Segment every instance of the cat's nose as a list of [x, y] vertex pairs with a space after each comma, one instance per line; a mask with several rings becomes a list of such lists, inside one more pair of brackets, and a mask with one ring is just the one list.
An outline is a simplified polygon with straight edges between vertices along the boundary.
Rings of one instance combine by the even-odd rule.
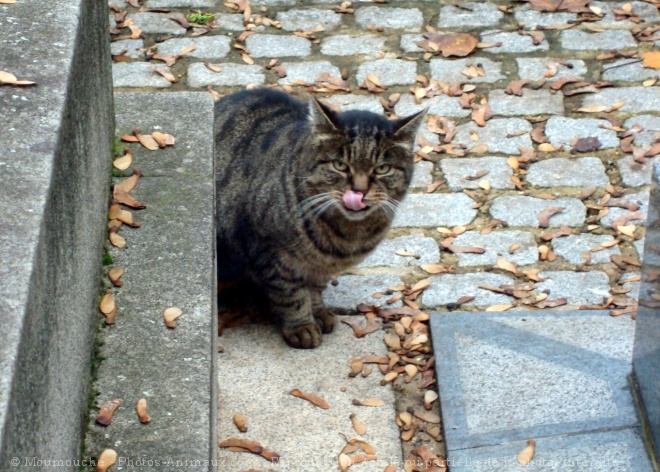
[[362, 174], [353, 175], [352, 190], [356, 192], [366, 193], [369, 188], [369, 176]]

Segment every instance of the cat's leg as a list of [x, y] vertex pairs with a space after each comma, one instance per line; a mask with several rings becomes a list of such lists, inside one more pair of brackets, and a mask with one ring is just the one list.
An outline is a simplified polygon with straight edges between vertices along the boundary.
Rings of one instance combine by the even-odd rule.
[[292, 347], [308, 349], [318, 347], [321, 343], [321, 330], [312, 314], [312, 297], [310, 291], [301, 279], [278, 263], [268, 271], [268, 276], [261, 279], [260, 284], [268, 296], [273, 314], [278, 318], [283, 336], [287, 343]]
[[328, 333], [332, 332], [336, 324], [336, 313], [325, 305], [322, 298], [322, 292], [325, 286], [321, 287], [314, 287], [310, 289], [312, 301], [312, 312], [316, 322], [323, 333]]

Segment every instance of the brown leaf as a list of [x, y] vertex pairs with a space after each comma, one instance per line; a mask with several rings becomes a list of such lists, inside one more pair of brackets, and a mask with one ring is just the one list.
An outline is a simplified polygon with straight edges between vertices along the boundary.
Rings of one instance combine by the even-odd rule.
[[177, 81], [173, 74], [166, 70], [154, 67], [149, 67], [149, 69], [157, 73], [162, 76], [170, 82], [172, 83], [176, 83]]
[[235, 425], [240, 432], [247, 432], [248, 428], [247, 427], [247, 417], [241, 413], [237, 413], [233, 415], [232, 419]]
[[656, 69], [660, 69], [660, 51], [649, 51], [642, 54], [643, 62], [643, 67], [648, 68]]
[[147, 208], [145, 204], [135, 199], [127, 192], [119, 189], [120, 190], [115, 190], [113, 194], [113, 198], [119, 203], [130, 207], [136, 209], [142, 209]]
[[512, 81], [505, 90], [505, 93], [510, 95], [523, 96], [523, 87], [531, 82], [530, 80], [526, 79]]
[[349, 417], [352, 423], [353, 427], [357, 434], [362, 435], [366, 433], [367, 429], [365, 424], [357, 418], [357, 414], [351, 413]]
[[116, 158], [113, 162], [114, 167], [120, 170], [124, 170], [131, 166], [133, 160], [133, 156], [130, 150], [126, 149], [123, 156]]
[[115, 227], [116, 228], [111, 228], [109, 232], [108, 238], [110, 242], [113, 246], [121, 248], [125, 246], [126, 242], [126, 240], [121, 236], [117, 233], [117, 228]]
[[170, 307], [163, 312], [163, 317], [167, 327], [172, 329], [176, 328], [177, 324], [175, 320], [182, 315], [182, 310], [177, 307]]
[[521, 275], [520, 271], [517, 268], [516, 264], [507, 260], [503, 258], [499, 258], [494, 266], [494, 267], [511, 273], [517, 276]]
[[99, 310], [105, 315], [110, 313], [116, 309], [116, 304], [113, 295], [112, 289], [107, 289], [99, 304]]
[[218, 446], [222, 448], [238, 448], [243, 451], [253, 453], [261, 456], [268, 460], [273, 461], [279, 460], [279, 454], [265, 449], [261, 444], [256, 441], [238, 438], [229, 438], [219, 442]]
[[175, 143], [175, 139], [172, 135], [168, 134], [160, 133], [162, 132], [154, 131], [151, 136], [156, 142], [161, 149], [167, 146], [173, 146]]
[[591, 2], [591, 0], [529, 0], [532, 9], [539, 11], [553, 12], [562, 11], [568, 11], [578, 13], [585, 12], [589, 12], [588, 6]]
[[142, 174], [140, 170], [134, 168], [133, 174], [129, 177], [116, 184], [115, 184], [113, 192], [113, 197], [116, 198], [114, 193], [121, 192], [119, 191], [129, 193], [134, 189], [138, 182]]
[[[159, 145], [152, 135], [147, 135], [141, 134], [141, 129], [135, 129], [133, 132], [136, 137], [142, 146], [150, 150], [155, 150], [159, 149]], [[131, 190], [125, 190], [129, 192]]]
[[136, 405], [136, 411], [139, 419], [142, 424], [150, 423], [151, 419], [147, 412], [147, 401], [145, 398], [141, 398]]
[[351, 327], [353, 330], [355, 337], [360, 338], [368, 334], [376, 331], [380, 329], [380, 324], [375, 313], [366, 313], [364, 318], [356, 316], [342, 318], [341, 322]]
[[551, 83], [550, 84], [550, 88], [553, 90], [560, 90], [563, 86], [567, 84], [574, 83], [582, 81], [582, 79], [576, 76], [570, 75], [569, 76], [565, 76]]
[[477, 38], [466, 33], [446, 33], [428, 32], [423, 35], [428, 38], [416, 44], [430, 52], [436, 53], [441, 52], [444, 57], [454, 56], [465, 57], [474, 51], [479, 42]]
[[120, 279], [123, 275], [125, 271], [124, 270], [123, 268], [117, 267], [116, 267], [109, 269], [108, 276], [112, 284], [117, 287], [122, 287], [123, 283]]
[[567, 226], [563, 226], [557, 231], [553, 233], [549, 233], [541, 236], [540, 239], [544, 241], [549, 241], [555, 238], [570, 235], [572, 234], [572, 230], [568, 227]]
[[104, 426], [108, 426], [111, 424], [114, 413], [119, 406], [123, 403], [122, 399], [107, 400], [101, 407], [97, 416], [95, 420], [97, 424]]
[[445, 246], [444, 247], [454, 253], [472, 253], [481, 254], [485, 253], [485, 249], [480, 247], [462, 247], [454, 246], [453, 244], [449, 244]]
[[579, 138], [573, 147], [572, 153], [574, 153], [573, 151], [585, 153], [583, 152], [589, 152], [599, 150], [602, 144], [597, 137], [588, 137], [586, 138]]
[[482, 127], [486, 126], [486, 122], [491, 118], [493, 114], [492, 110], [485, 97], [481, 101], [480, 105], [472, 105], [473, 109], [472, 114], [472, 120], [476, 122], [478, 126]]
[[552, 216], [565, 210], [565, 207], [548, 207], [541, 211], [538, 216], [539, 222], [539, 228], [547, 228], [549, 225], [549, 220]]
[[304, 392], [298, 389], [294, 389], [290, 391], [291, 395], [301, 398], [321, 408], [325, 409], [329, 409], [330, 405], [324, 399], [317, 395], [313, 393]]
[[521, 465], [525, 465], [529, 463], [533, 459], [535, 451], [535, 440], [531, 439], [527, 441], [527, 445], [517, 456], [517, 460]]
[[355, 399], [352, 402], [353, 405], [359, 406], [380, 407], [384, 405], [385, 404], [383, 400], [376, 398], [369, 398], [365, 400], [361, 400]]

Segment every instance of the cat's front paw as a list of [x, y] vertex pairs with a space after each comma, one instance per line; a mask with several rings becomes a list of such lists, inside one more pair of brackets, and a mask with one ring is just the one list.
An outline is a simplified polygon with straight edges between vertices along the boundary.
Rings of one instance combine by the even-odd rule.
[[314, 312], [313, 315], [317, 324], [323, 333], [326, 334], [332, 332], [336, 324], [336, 315], [333, 311], [329, 309], [324, 307]]
[[290, 329], [284, 328], [282, 331], [285, 341], [291, 346], [295, 348], [310, 349], [318, 347], [321, 343], [322, 337], [321, 331], [319, 327], [316, 323], [310, 323]]

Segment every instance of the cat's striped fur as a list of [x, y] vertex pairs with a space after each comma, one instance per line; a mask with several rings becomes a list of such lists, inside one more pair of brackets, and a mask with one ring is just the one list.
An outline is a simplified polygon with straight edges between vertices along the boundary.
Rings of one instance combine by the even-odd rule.
[[[285, 340], [294, 347], [313, 348], [321, 343], [321, 332], [330, 332], [334, 326], [334, 315], [322, 304], [321, 293], [332, 276], [363, 259], [382, 239], [389, 227], [397, 205], [405, 195], [413, 170], [412, 146], [421, 114], [398, 120], [389, 120], [379, 115], [365, 111], [335, 112], [313, 99], [303, 103], [284, 93], [267, 89], [257, 89], [231, 94], [217, 102], [215, 124], [218, 275], [220, 282], [249, 276], [267, 293], [273, 313], [278, 317]], [[355, 205], [366, 209], [347, 208], [345, 193], [359, 200]]]

